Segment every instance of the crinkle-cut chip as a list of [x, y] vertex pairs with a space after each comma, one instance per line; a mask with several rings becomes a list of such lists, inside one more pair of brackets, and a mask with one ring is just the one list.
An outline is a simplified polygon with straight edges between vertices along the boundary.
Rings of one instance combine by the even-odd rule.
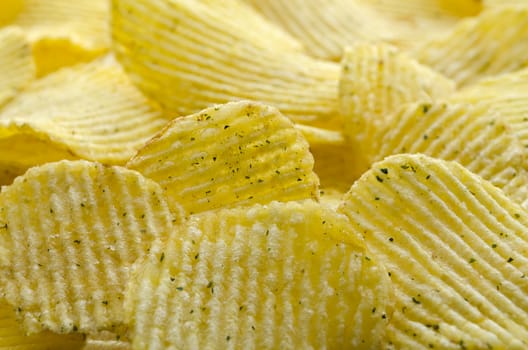
[[62, 333], [74, 332], [89, 333], [107, 329], [118, 331], [123, 321], [123, 299], [129, 268], [135, 260], [144, 256], [156, 240], [163, 240], [172, 229], [173, 222], [177, 223], [182, 220], [183, 212], [170, 212], [162, 190], [156, 183], [143, 177], [139, 173], [118, 166], [106, 167], [98, 163], [80, 161], [63, 161], [32, 168], [16, 179], [12, 185], [2, 188], [0, 195], [0, 292], [10, 304], [18, 310], [25, 329], [30, 333], [46, 330]]
[[483, 79], [477, 83], [460, 90], [454, 95], [449, 98], [450, 101], [472, 103], [476, 104], [478, 103], [483, 104], [499, 113], [502, 121], [509, 125], [513, 131], [521, 141], [525, 148], [528, 147], [528, 68], [512, 73], [504, 74]]
[[[156, 100], [167, 109], [181, 115], [191, 114], [213, 105], [238, 100], [249, 100], [260, 101], [277, 107], [287, 116], [300, 123], [336, 128], [340, 127], [340, 117], [337, 110], [337, 95], [339, 75], [339, 66], [334, 63], [315, 60], [301, 53], [294, 47], [289, 48], [283, 43], [276, 46], [278, 31], [264, 21], [256, 12], [244, 7], [244, 19], [237, 16], [242, 5], [230, 0], [227, 7], [222, 0], [113, 0], [113, 12], [112, 31], [115, 53], [136, 84], [149, 96]], [[252, 21], [260, 24], [252, 29]], [[290, 41], [285, 39], [278, 42]]]
[[35, 78], [35, 67], [29, 42], [26, 39], [21, 29], [16, 27], [7, 27], [0, 30], [0, 107], [16, 96], [19, 91]]
[[46, 350], [50, 349], [61, 350], [80, 350], [84, 348], [85, 341], [85, 337], [79, 334], [71, 335], [56, 334], [48, 331], [32, 335], [26, 335], [21, 325], [17, 320], [16, 313], [12, 306], [5, 303], [0, 303], [0, 349], [13, 350], [11, 349], [24, 350]]
[[384, 264], [391, 279], [394, 290], [395, 311], [388, 327], [385, 348], [402, 349], [525, 349], [528, 343], [528, 213], [500, 190], [455, 162], [449, 162], [424, 156], [424, 155], [394, 155], [376, 164], [351, 188], [340, 211], [348, 216], [356, 231], [362, 234], [374, 258]]
[[492, 8], [502, 6], [514, 6], [519, 5], [524, 6], [528, 5], [528, 1], [526, 0], [484, 0], [482, 1], [484, 8]]
[[336, 349], [377, 349], [391, 312], [391, 291], [386, 270], [365, 251], [361, 239], [351, 234], [351, 226], [345, 217], [308, 199], [304, 202], [278, 203], [224, 209], [194, 215], [183, 225], [177, 228], [161, 251], [149, 256], [143, 264], [136, 268], [127, 290], [125, 305], [134, 349], [188, 348], [295, 349], [321, 348]]
[[9, 23], [22, 27], [32, 45], [38, 76], [43, 76], [63, 66], [70, 65], [80, 61], [89, 61], [102, 54], [110, 48], [110, 33], [108, 24], [110, 16], [110, 6], [107, 0], [26, 0], [22, 1], [2, 0], [0, 4], [0, 14], [4, 11], [16, 12], [16, 16], [10, 15], [11, 19]]
[[115, 62], [98, 60], [91, 63], [63, 69], [34, 82], [0, 112], [0, 145], [6, 146], [0, 148], [0, 163], [17, 165], [22, 169], [52, 161], [80, 158], [112, 164], [123, 164], [154, 135], [166, 125], [167, 121], [160, 108], [144, 97]]
[[127, 167], [136, 170], [159, 183], [165, 191], [170, 201], [182, 204], [190, 214], [213, 209], [253, 203], [265, 203], [274, 200], [295, 200], [311, 198], [317, 198], [319, 180], [313, 171], [314, 161], [309, 151], [309, 145], [292, 123], [276, 109], [256, 102], [240, 101], [209, 108], [192, 115], [175, 119], [158, 135], [154, 138], [127, 163]]
[[131, 350], [131, 343], [120, 335], [108, 331], [104, 331], [97, 334], [91, 334], [86, 337], [86, 342], [82, 350]]
[[478, 2], [471, 0], [456, 1], [419, 0], [410, 1], [392, 0], [377, 1], [359, 0], [335, 0], [330, 2], [326, 0], [244, 0], [258, 10], [262, 15], [278, 25], [302, 42], [309, 53], [313, 56], [324, 59], [339, 60], [343, 53], [343, 48], [348, 45], [359, 42], [376, 42], [383, 41], [392, 43], [401, 47], [412, 47], [416, 43], [446, 30], [464, 16], [477, 14], [482, 6]]
[[435, 101], [451, 94], [455, 88], [455, 83], [427, 67], [420, 64], [405, 53], [387, 44], [359, 44], [346, 49], [342, 62], [342, 71], [339, 95], [341, 112], [344, 118], [344, 132], [349, 142], [353, 144], [356, 151], [356, 162], [362, 163], [363, 170], [367, 170], [370, 164], [369, 160], [372, 156], [372, 148], [371, 144], [378, 129], [391, 122], [391, 113], [398, 109], [402, 104], [418, 101]]
[[501, 116], [489, 110], [486, 106], [463, 104], [450, 104], [438, 103], [415, 103], [404, 106], [392, 116], [393, 122], [380, 129], [374, 139], [378, 141], [378, 148], [373, 161], [380, 160], [390, 155], [402, 153], [421, 153], [437, 158], [456, 161], [501, 189], [517, 202], [524, 203], [528, 198], [528, 179], [526, 153], [522, 144], [505, 122], [501, 121]]
[[461, 86], [473, 83], [484, 77], [518, 70], [528, 65], [528, 5], [526, 6], [506, 6], [484, 11], [477, 17], [463, 20], [459, 23], [448, 33], [441, 38], [430, 40], [419, 46], [411, 53], [422, 63], [428, 65], [455, 81]]

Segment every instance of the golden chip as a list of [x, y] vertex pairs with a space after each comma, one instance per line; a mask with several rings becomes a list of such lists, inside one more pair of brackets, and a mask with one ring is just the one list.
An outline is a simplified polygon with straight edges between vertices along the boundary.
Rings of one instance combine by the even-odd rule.
[[46, 329], [60, 333], [75, 332], [93, 332], [104, 329], [118, 329], [123, 320], [123, 295], [130, 265], [149, 250], [152, 243], [166, 236], [172, 229], [172, 224], [181, 220], [182, 212], [171, 213], [159, 186], [152, 181], [144, 178], [138, 173], [121, 167], [109, 167], [86, 161], [61, 161], [30, 169], [24, 176], [18, 177], [11, 186], [4, 187], [0, 195], [0, 249], [2, 253], [0, 261], [0, 292], [18, 311], [28, 332], [33, 333]]
[[379, 146], [374, 160], [380, 160], [387, 156], [400, 153], [422, 153], [430, 156], [447, 160], [455, 160], [473, 172], [488, 180], [498, 187], [503, 189], [515, 201], [522, 203], [528, 200], [528, 178], [525, 151], [519, 140], [508, 126], [501, 119], [500, 115], [492, 112], [485, 106], [473, 106], [466, 104], [447, 104], [446, 103], [414, 103], [403, 107], [391, 118], [394, 122], [383, 127], [374, 138]]
[[285, 349], [342, 348], [367, 349], [378, 348], [390, 314], [390, 290], [387, 273], [364, 249], [362, 241], [351, 235], [351, 227], [346, 218], [312, 201], [300, 203], [271, 203], [265, 206], [258, 205], [203, 213], [192, 216], [185, 224], [175, 230], [164, 247], [153, 254], [137, 268], [126, 295], [126, 307], [134, 349], [201, 348]]
[[348, 216], [358, 233], [362, 233], [367, 245], [374, 258], [385, 265], [394, 287], [395, 311], [388, 327], [384, 348], [403, 349], [524, 349], [528, 343], [528, 274], [528, 212], [512, 201], [500, 190], [455, 162], [448, 162], [421, 155], [396, 155], [375, 164], [350, 190], [340, 211]]
[[23, 32], [18, 27], [8, 27], [0, 30], [0, 108], [6, 103], [16, 96], [19, 91], [35, 78], [35, 68], [29, 43], [26, 39]]
[[160, 109], [145, 98], [132, 84], [120, 67], [110, 61], [97, 61], [63, 69], [33, 83], [0, 112], [0, 147], [0, 163], [18, 169], [24, 169], [39, 164], [66, 159], [82, 158], [112, 164], [124, 164], [149, 139], [167, 123]]
[[514, 71], [525, 67], [528, 63], [528, 6], [506, 6], [493, 8], [483, 12], [477, 17], [463, 20], [454, 27], [451, 32], [440, 38], [430, 40], [422, 45], [418, 46], [413, 52], [414, 56], [421, 62], [444, 74], [461, 85], [467, 85], [487, 76]]
[[317, 198], [319, 180], [313, 171], [313, 158], [309, 151], [307, 142], [293, 125], [290, 120], [282, 115], [274, 108], [258, 103], [241, 101], [209, 108], [193, 115], [175, 119], [166, 127], [162, 133], [155, 137], [128, 162], [127, 166], [158, 182], [166, 192], [170, 200], [183, 205], [190, 214], [212, 209], [252, 203], [265, 203], [276, 199], [285, 201], [312, 198]]
[[[113, 13], [112, 30], [115, 54], [130, 74], [133, 81], [149, 96], [166, 108], [180, 115], [188, 115], [213, 105], [238, 100], [249, 100], [260, 101], [277, 107], [287, 116], [298, 122], [315, 125], [323, 125], [327, 128], [339, 126], [340, 120], [337, 110], [337, 87], [339, 75], [339, 66], [333, 63], [318, 61], [300, 53], [298, 49], [289, 44], [293, 39], [275, 40], [280, 32], [261, 18], [256, 12], [246, 7], [240, 11], [241, 4], [235, 5], [232, 0], [228, 1], [229, 7], [221, 0], [113, 0]], [[239, 16], [240, 12], [244, 15], [243, 20]], [[259, 23], [253, 28], [252, 22]]]

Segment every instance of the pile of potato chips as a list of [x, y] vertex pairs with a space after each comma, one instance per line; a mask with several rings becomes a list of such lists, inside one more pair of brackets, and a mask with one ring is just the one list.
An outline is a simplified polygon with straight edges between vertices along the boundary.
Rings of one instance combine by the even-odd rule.
[[0, 349], [528, 349], [528, 1], [377, 0], [6, 0], [0, 2], [0, 317]]

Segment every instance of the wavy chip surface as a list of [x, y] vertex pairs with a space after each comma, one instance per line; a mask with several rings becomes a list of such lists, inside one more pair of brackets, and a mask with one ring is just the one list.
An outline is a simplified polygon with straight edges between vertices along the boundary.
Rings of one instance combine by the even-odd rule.
[[110, 15], [110, 9], [108, 0], [3, 0], [0, 6], [0, 12], [5, 12], [11, 14], [6, 22], [22, 27], [32, 45], [38, 75], [43, 76], [64, 66], [71, 65], [78, 62], [91, 60], [105, 52], [110, 48], [110, 34], [108, 22]]
[[34, 82], [0, 112], [0, 145], [4, 145], [0, 151], [0, 162], [22, 169], [35, 165], [65, 159], [81, 158], [113, 164], [124, 164], [149, 139], [167, 123], [160, 109], [145, 98], [130, 81], [121, 68], [112, 62], [94, 61], [94, 62], [64, 69]]
[[473, 172], [488, 180], [498, 187], [503, 189], [511, 198], [520, 203], [526, 202], [528, 195], [528, 179], [526, 153], [522, 144], [508, 125], [501, 120], [501, 116], [491, 111], [485, 106], [473, 106], [466, 104], [447, 104], [446, 103], [416, 103], [405, 106], [392, 116], [394, 122], [383, 127], [374, 139], [378, 141], [379, 146], [375, 160], [380, 160], [387, 156], [400, 153], [421, 153], [441, 159], [457, 161]]
[[440, 38], [431, 40], [417, 47], [413, 52], [414, 56], [422, 63], [431, 67], [457, 82], [461, 86], [473, 83], [484, 77], [515, 71], [527, 66], [528, 62], [528, 2], [525, 6], [502, 6], [484, 11], [479, 16], [461, 21], [453, 28], [451, 32]]
[[280, 32], [250, 8], [234, 1], [208, 0], [113, 0], [113, 14], [112, 31], [115, 53], [134, 81], [146, 94], [159, 102], [166, 108], [180, 115], [192, 114], [212, 105], [238, 100], [255, 100], [275, 106], [283, 113], [297, 122], [306, 124], [332, 126], [339, 125], [340, 118], [337, 114], [337, 89], [339, 74], [339, 66], [333, 63], [317, 61], [299, 52], [298, 48], [289, 44], [294, 40], [281, 33], [283, 39], [276, 39]]
[[385, 265], [395, 290], [395, 311], [389, 323], [385, 347], [397, 349], [524, 349], [528, 343], [528, 281], [526, 277], [528, 270], [528, 212], [505, 196], [503, 192], [455, 162], [448, 162], [421, 155], [396, 155], [376, 164], [350, 189], [340, 210], [349, 217], [357, 232], [361, 233], [374, 258]]
[[30, 46], [22, 30], [16, 27], [7, 27], [0, 30], [0, 108], [18, 94], [20, 90], [35, 78], [35, 67]]
[[138, 267], [127, 293], [126, 303], [134, 349], [203, 348], [283, 349], [322, 348], [337, 349], [346, 348], [365, 349], [376, 348], [384, 331], [390, 310], [389, 301], [390, 290], [386, 271], [369, 256], [358, 239], [353, 237], [346, 219], [312, 201], [300, 203], [272, 203], [268, 205], [226, 209], [196, 215], [175, 231], [161, 252], [150, 256], [144, 264]]
[[180, 203], [191, 214], [216, 208], [255, 203], [265, 203], [274, 200], [284, 201], [311, 198], [317, 198], [319, 180], [313, 170], [314, 160], [309, 151], [309, 145], [292, 123], [276, 109], [259, 103], [241, 101], [209, 108], [193, 115], [175, 119], [158, 135], [154, 138], [127, 163], [127, 167], [136, 170], [159, 183], [173, 202]]
[[172, 229], [172, 224], [181, 220], [181, 213], [171, 214], [160, 187], [152, 181], [144, 178], [138, 173], [121, 167], [109, 167], [86, 161], [61, 161], [30, 169], [24, 176], [18, 177], [11, 186], [4, 187], [0, 195], [0, 234], [1, 238], [0, 291], [9, 303], [17, 310], [28, 332], [33, 333], [46, 329], [60, 333], [77, 332], [89, 333], [104, 329], [117, 329], [123, 320], [123, 295], [130, 265], [137, 259], [145, 255], [155, 240], [163, 239]]

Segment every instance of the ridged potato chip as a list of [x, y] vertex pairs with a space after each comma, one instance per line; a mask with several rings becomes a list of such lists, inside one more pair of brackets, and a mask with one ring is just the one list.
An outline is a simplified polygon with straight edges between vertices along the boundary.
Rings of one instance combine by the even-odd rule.
[[82, 350], [131, 350], [131, 343], [120, 335], [110, 332], [104, 331], [99, 333], [95, 334], [88, 335], [84, 346]]
[[268, 19], [280, 26], [304, 43], [307, 52], [316, 57], [331, 60], [338, 60], [342, 57], [344, 47], [351, 44], [361, 42], [388, 42], [401, 47], [409, 47], [421, 41], [447, 29], [464, 16], [477, 14], [480, 10], [481, 6], [477, 1], [469, 0], [456, 1], [452, 0], [441, 1], [433, 0], [408, 0], [404, 1], [396, 0], [371, 1], [359, 0], [335, 0], [330, 2], [326, 0], [243, 0], [250, 4]]
[[485, 106], [474, 106], [467, 104], [449, 104], [437, 102], [435, 103], [416, 103], [403, 106], [392, 118], [394, 122], [383, 127], [374, 138], [379, 146], [373, 161], [381, 160], [387, 156], [400, 153], [421, 153], [437, 158], [456, 161], [463, 165], [471, 171], [479, 175], [505, 191], [515, 201], [522, 203], [528, 200], [528, 178], [526, 153], [522, 144], [509, 127], [501, 119], [500, 115], [492, 112]]
[[10, 165], [17, 169], [25, 169], [38, 164], [66, 159], [82, 158], [112, 164], [123, 164], [168, 122], [159, 107], [146, 99], [130, 81], [126, 75], [116, 63], [98, 60], [91, 63], [79, 65], [61, 70], [34, 82], [0, 112], [0, 155], [0, 163]]
[[319, 180], [313, 170], [314, 160], [308, 149], [309, 145], [289, 119], [282, 115], [277, 109], [256, 102], [240, 101], [209, 108], [195, 114], [173, 120], [160, 134], [155, 137], [127, 163], [127, 167], [136, 170], [159, 183], [165, 191], [170, 200], [180, 204], [191, 214], [212, 209], [252, 203], [265, 203], [274, 200], [294, 200], [310, 198], [317, 198]]
[[528, 5], [526, 6], [503, 6], [484, 11], [477, 17], [463, 20], [459, 23], [448, 33], [442, 37], [430, 40], [419, 46], [413, 51], [413, 55], [422, 63], [431, 67], [457, 82], [461, 86], [473, 83], [484, 77], [518, 70], [528, 65]]
[[340, 211], [348, 216], [356, 231], [362, 234], [373, 257], [385, 265], [394, 287], [395, 311], [389, 323], [384, 349], [526, 349], [528, 341], [528, 213], [500, 190], [455, 162], [448, 162], [421, 155], [395, 155], [375, 164], [349, 191]]
[[[333, 63], [315, 60], [284, 44], [292, 39], [277, 40], [278, 32], [270, 23], [267, 30], [264, 20], [248, 7], [244, 7], [244, 19], [237, 16], [242, 5], [230, 0], [226, 3], [220, 0], [113, 0], [112, 34], [116, 56], [128, 72], [133, 80], [146, 94], [159, 102], [163, 107], [180, 115], [192, 114], [210, 106], [237, 100], [249, 100], [260, 101], [277, 107], [287, 116], [300, 123], [336, 128], [341, 124], [337, 109], [337, 88], [339, 76], [339, 66]], [[259, 23], [253, 30], [251, 22]]]
[[16, 96], [19, 91], [35, 78], [35, 67], [29, 42], [26, 39], [22, 30], [16, 27], [7, 27], [0, 30], [0, 108], [6, 103]]
[[528, 1], [526, 0], [482, 0], [483, 4], [485, 8], [491, 8], [501, 6], [511, 6], [520, 5], [524, 6], [528, 5]]
[[150, 256], [136, 271], [127, 291], [126, 307], [134, 349], [210, 349], [214, 348], [267, 349], [312, 349], [317, 348], [340, 349], [373, 349], [378, 347], [390, 314], [390, 289], [386, 270], [366, 253], [360, 238], [352, 236], [350, 224], [345, 217], [312, 201], [299, 203], [271, 203], [265, 206], [239, 207], [194, 215], [183, 225], [175, 230], [161, 252]]
[[348, 141], [353, 145], [355, 152], [354, 162], [359, 163], [363, 171], [368, 169], [373, 148], [371, 143], [376, 141], [376, 133], [381, 127], [391, 123], [392, 113], [405, 103], [419, 101], [434, 101], [454, 93], [455, 83], [427, 67], [420, 64], [405, 53], [387, 44], [358, 44], [346, 49], [342, 62], [342, 73], [339, 86], [340, 110], [344, 119], [344, 133]]
[[5, 11], [11, 13], [9, 23], [22, 27], [32, 45], [38, 76], [43, 76], [63, 66], [70, 65], [78, 62], [91, 60], [107, 51], [110, 47], [110, 33], [108, 24], [110, 13], [108, 0], [25, 0], [21, 1], [3, 0], [0, 3], [0, 13]]
[[46, 331], [33, 335], [26, 335], [26, 334], [17, 320], [16, 313], [10, 305], [4, 303], [0, 305], [0, 349], [13, 350], [13, 349], [22, 350], [46, 350], [50, 349], [59, 350], [79, 350], [84, 349], [85, 339], [85, 335], [61, 335]]
[[164, 239], [172, 230], [172, 224], [181, 222], [183, 215], [182, 210], [171, 213], [161, 189], [156, 183], [143, 177], [138, 173], [118, 166], [108, 167], [95, 163], [81, 160], [52, 163], [30, 169], [25, 175], [17, 178], [12, 185], [2, 188], [0, 199], [0, 293], [17, 311], [27, 332], [34, 333], [45, 329], [60, 333], [76, 332], [89, 333], [106, 329], [119, 331], [123, 320], [123, 295], [130, 265], [137, 259], [145, 255], [155, 241]]

